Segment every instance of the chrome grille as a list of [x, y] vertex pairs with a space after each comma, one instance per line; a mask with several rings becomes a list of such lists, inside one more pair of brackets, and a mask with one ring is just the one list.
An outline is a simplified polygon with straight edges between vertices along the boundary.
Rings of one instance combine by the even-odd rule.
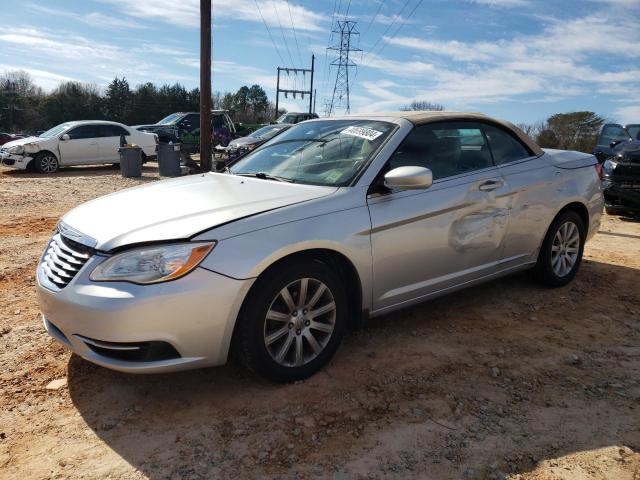
[[68, 239], [65, 240], [59, 233], [56, 233], [51, 240], [43, 257], [40, 266], [41, 271], [44, 275], [52, 284], [61, 289], [65, 287], [75, 276], [88, 260], [91, 256], [90, 249]]

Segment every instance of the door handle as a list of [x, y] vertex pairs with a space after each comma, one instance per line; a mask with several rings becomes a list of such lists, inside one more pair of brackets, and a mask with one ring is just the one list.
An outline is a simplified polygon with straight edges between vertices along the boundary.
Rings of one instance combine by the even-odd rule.
[[487, 192], [495, 190], [503, 186], [505, 182], [498, 180], [489, 180], [479, 185], [479, 190]]

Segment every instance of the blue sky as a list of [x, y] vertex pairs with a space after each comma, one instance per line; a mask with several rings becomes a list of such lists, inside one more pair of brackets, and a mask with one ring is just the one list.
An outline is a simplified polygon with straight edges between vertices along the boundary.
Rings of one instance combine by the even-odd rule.
[[[615, 121], [640, 122], [640, 0], [274, 0], [214, 0], [213, 69], [213, 91], [235, 91], [240, 85], [258, 83], [274, 98], [276, 66], [309, 67], [311, 53], [317, 54], [317, 111], [322, 114], [335, 80], [335, 67], [328, 68], [334, 54], [327, 55], [332, 18], [356, 20], [362, 54], [353, 56], [358, 71], [352, 70], [352, 113], [395, 109], [415, 99], [443, 104], [450, 110], [479, 111], [516, 122], [534, 122], [559, 111], [593, 110]], [[190, 88], [198, 85], [199, 0], [84, 0], [3, 0], [3, 27], [0, 31], [0, 70], [26, 69], [42, 87], [49, 91], [62, 80], [74, 79], [104, 87], [115, 76], [125, 76], [133, 86], [143, 82], [168, 83], [179, 82]], [[282, 103], [290, 110], [304, 110], [308, 102], [286, 98]], [[293, 88], [308, 86], [308, 78], [290, 76], [284, 83]]]

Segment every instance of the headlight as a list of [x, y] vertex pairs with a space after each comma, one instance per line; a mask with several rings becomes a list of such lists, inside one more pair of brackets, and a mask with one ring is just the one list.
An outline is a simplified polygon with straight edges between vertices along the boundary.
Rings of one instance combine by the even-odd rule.
[[90, 279], [94, 281], [121, 281], [142, 284], [149, 284], [169, 281], [182, 277], [198, 266], [201, 262], [215, 246], [215, 241], [206, 243], [186, 243], [144, 247], [131, 250], [115, 255], [96, 267], [90, 275]]
[[22, 145], [19, 145], [8, 148], [8, 152], [11, 154], [17, 154], [19, 155], [24, 153], [24, 146]]
[[612, 175], [614, 171], [618, 164], [614, 161], [609, 159], [603, 163], [603, 171], [604, 175]]

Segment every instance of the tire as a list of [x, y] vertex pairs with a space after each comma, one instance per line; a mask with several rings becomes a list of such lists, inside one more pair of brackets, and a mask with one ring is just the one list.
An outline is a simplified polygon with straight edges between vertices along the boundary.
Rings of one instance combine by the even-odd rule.
[[582, 259], [586, 235], [586, 231], [583, 220], [576, 212], [569, 210], [562, 213], [555, 218], [546, 235], [540, 251], [535, 269], [536, 278], [542, 283], [552, 287], [559, 287], [564, 286], [571, 282], [577, 273]]
[[[291, 382], [309, 377], [321, 369], [332, 358], [342, 339], [347, 322], [347, 301], [342, 283], [337, 275], [324, 263], [312, 260], [302, 260], [278, 266], [261, 276], [251, 290], [240, 313], [237, 346], [240, 359], [250, 369], [263, 376], [278, 382]], [[307, 284], [305, 302], [299, 301], [303, 282]], [[288, 305], [284, 293], [285, 289], [290, 293]], [[310, 315], [320, 310], [327, 311], [314, 316]]]
[[57, 172], [59, 168], [59, 162], [56, 156], [49, 152], [41, 152], [34, 158], [35, 168], [38, 173], [47, 174], [51, 174]]

